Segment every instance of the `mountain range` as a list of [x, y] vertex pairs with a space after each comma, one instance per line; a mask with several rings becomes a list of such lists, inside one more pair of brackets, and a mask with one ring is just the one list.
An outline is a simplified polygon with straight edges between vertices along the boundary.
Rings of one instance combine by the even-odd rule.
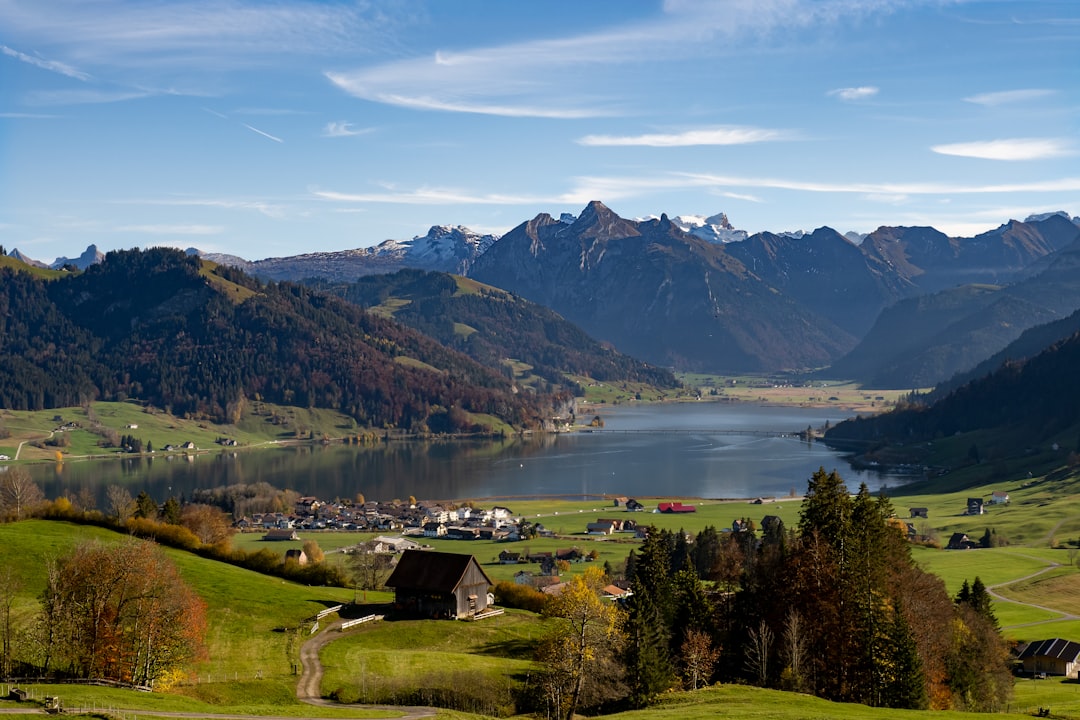
[[426, 235], [355, 250], [309, 254], [255, 261], [220, 255], [204, 256], [266, 279], [350, 282], [365, 276], [411, 268], [464, 275], [552, 309], [598, 340], [656, 366], [724, 373], [819, 370], [881, 386], [912, 387], [938, 383], [996, 353], [1031, 326], [1065, 317], [1080, 307], [1080, 283], [1069, 270], [1080, 260], [1079, 221], [1059, 212], [1011, 222], [971, 238], [955, 238], [928, 227], [883, 227], [863, 237], [825, 227], [809, 232], [747, 234], [734, 228], [725, 215], [623, 219], [599, 202], [591, 202], [578, 216], [541, 214], [500, 236], [476, 234], [463, 227], [434, 226]]

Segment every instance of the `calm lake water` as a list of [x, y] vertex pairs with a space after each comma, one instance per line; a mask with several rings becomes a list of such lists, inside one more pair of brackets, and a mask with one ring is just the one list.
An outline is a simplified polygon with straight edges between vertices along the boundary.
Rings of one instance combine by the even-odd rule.
[[373, 447], [302, 446], [197, 455], [66, 463], [62, 467], [36, 466], [30, 469], [50, 498], [86, 487], [96, 491], [102, 504], [107, 485], [123, 485], [134, 495], [145, 489], [159, 502], [170, 495], [189, 496], [193, 489], [262, 481], [326, 499], [352, 497], [361, 491], [370, 501], [400, 498], [453, 499], [534, 496], [671, 496], [725, 498], [786, 495], [793, 489], [801, 494], [816, 468], [837, 469], [852, 490], [865, 481], [871, 489], [903, 483], [903, 478], [854, 470], [839, 454], [820, 443], [807, 443], [796, 438], [727, 434], [718, 431], [795, 432], [842, 420], [849, 414], [839, 410], [703, 402], [682, 404], [625, 406], [601, 410], [605, 430], [496, 441], [394, 442]]

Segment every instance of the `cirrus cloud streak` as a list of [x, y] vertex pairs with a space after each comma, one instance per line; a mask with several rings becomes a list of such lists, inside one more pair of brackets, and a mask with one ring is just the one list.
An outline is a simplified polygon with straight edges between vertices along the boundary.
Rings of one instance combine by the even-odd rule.
[[1055, 138], [1015, 138], [936, 145], [931, 148], [933, 152], [944, 155], [993, 160], [1012, 161], [1039, 160], [1064, 157], [1073, 154], [1072, 146], [1067, 140]]
[[586, 146], [607, 146], [624, 147], [628, 146], [675, 147], [718, 145], [737, 145], [791, 139], [795, 136], [790, 131], [747, 127], [720, 127], [704, 129], [690, 130], [679, 133], [657, 134], [647, 134], [632, 136], [588, 135], [576, 140], [578, 144]]

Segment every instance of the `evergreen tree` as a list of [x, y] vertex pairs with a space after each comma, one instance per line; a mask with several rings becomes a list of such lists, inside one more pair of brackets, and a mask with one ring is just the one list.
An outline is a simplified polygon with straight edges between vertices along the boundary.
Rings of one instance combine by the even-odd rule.
[[878, 668], [881, 673], [881, 686], [880, 704], [887, 707], [910, 709], [925, 709], [928, 705], [926, 681], [916, 642], [910, 627], [897, 607], [893, 612], [888, 631], [888, 637], [890, 653], [890, 662], [879, 664]]
[[181, 525], [181, 507], [180, 503], [175, 496], [170, 496], [163, 505], [162, 510], [162, 518], [167, 524]]
[[692, 547], [692, 555], [693, 563], [699, 578], [706, 580], [712, 580], [717, 567], [720, 554], [720, 539], [719, 534], [714, 526], [710, 525], [698, 532]]
[[627, 635], [627, 648], [623, 658], [625, 669], [625, 678], [629, 691], [628, 699], [631, 706], [639, 708], [647, 706], [662, 692], [671, 686], [674, 675], [668, 648], [669, 641], [667, 628], [649, 593], [632, 595], [627, 604], [628, 612], [624, 627]]
[[139, 494], [136, 499], [136, 509], [135, 513], [136, 517], [151, 519], [156, 519], [158, 515], [158, 505], [149, 495], [144, 489]]
[[847, 554], [847, 545], [851, 524], [852, 503], [849, 492], [839, 474], [834, 470], [827, 474], [822, 466], [811, 478], [801, 507], [799, 531], [801, 535], [806, 536], [816, 532], [828, 543], [841, 567], [845, 566]]

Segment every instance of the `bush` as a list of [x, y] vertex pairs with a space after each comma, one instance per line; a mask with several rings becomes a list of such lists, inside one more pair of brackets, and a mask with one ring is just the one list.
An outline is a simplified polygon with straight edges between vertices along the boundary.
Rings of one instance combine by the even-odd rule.
[[526, 610], [537, 613], [542, 613], [551, 597], [529, 586], [519, 584], [509, 581], [501, 581], [494, 587], [495, 603], [504, 607]]

